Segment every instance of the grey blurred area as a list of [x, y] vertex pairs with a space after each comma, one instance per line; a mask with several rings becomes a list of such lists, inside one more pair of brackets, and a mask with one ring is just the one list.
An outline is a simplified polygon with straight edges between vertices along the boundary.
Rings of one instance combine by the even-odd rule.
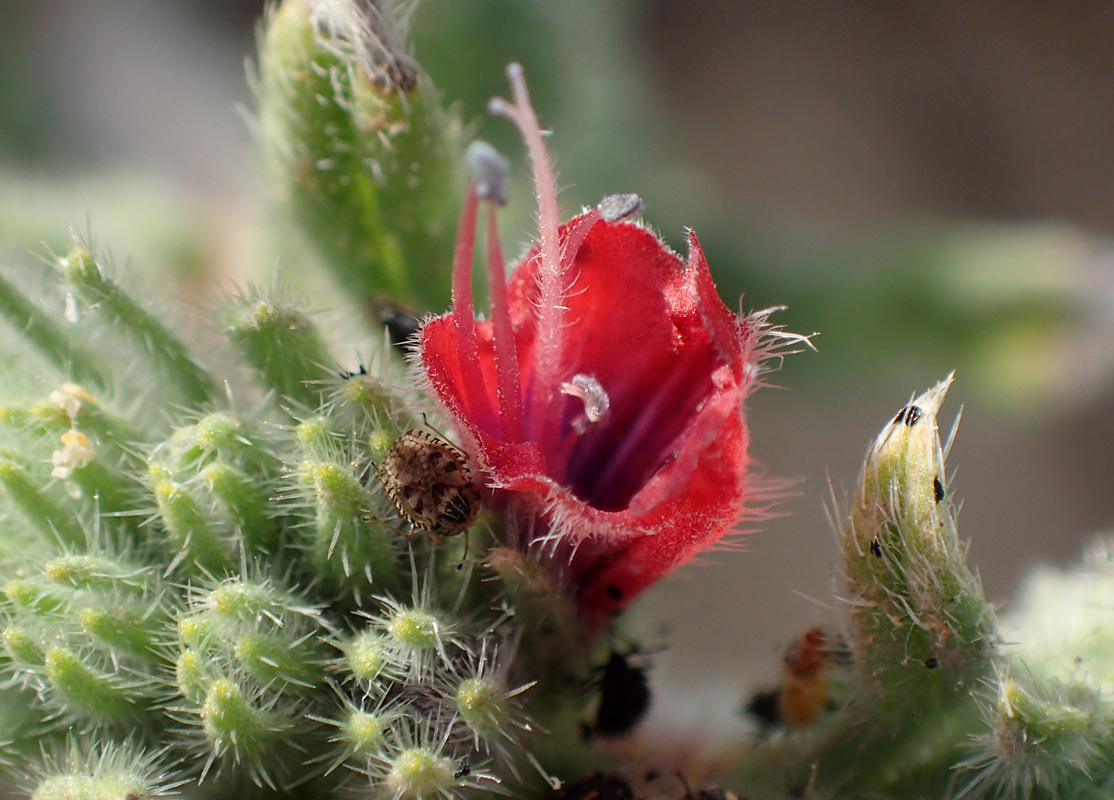
[[715, 0], [694, 4], [658, 0], [646, 18], [646, 45], [653, 55], [654, 83], [668, 98], [677, 152], [711, 169], [740, 215], [763, 224], [836, 227], [892, 224], [913, 215], [1068, 220], [1101, 232], [1114, 229], [1114, 209], [1108, 188], [1114, 183], [1114, 52], [1108, 45], [1114, 30], [1114, 5], [1096, 0], [1054, 5], [1034, 2], [838, 3], [804, 4]]
[[[1110, 332], [1114, 311], [1108, 237], [1114, 229], [1114, 6], [1104, 2], [878, 3], [680, 2], [559, 2], [564, 16], [587, 15], [594, 30], [629, 58], [623, 78], [637, 77], [627, 94], [656, 128], [631, 130], [620, 146], [637, 154], [645, 141], [659, 142], [666, 159], [646, 156], [613, 191], [639, 191], [647, 173], [679, 173], [688, 191], [668, 213], [700, 230], [773, 233], [777, 242], [809, 242], [925, 224], [1053, 223], [1069, 230], [1080, 252], [1063, 258], [1064, 276], [1091, 316], [1092, 328], [1069, 326], [1062, 349], [1033, 349], [1034, 374], [1061, 381], [1038, 406], [1020, 412], [1005, 398], [971, 393], [969, 375], [959, 374], [944, 416], [966, 406], [950, 464], [957, 472], [950, 487], [963, 502], [961, 528], [972, 540], [971, 556], [991, 597], [1008, 605], [1011, 589], [1032, 563], [1072, 561], [1086, 537], [1114, 522], [1114, 401], [1110, 370]], [[120, 172], [153, 176], [190, 200], [203, 243], [198, 270], [212, 279], [241, 265], [223, 260], [229, 221], [260, 202], [249, 127], [237, 108], [251, 103], [244, 77], [260, 3], [225, 0], [18, 0], [0, 5], [0, 174], [45, 175], [64, 188], [68, 175]], [[666, 631], [671, 648], [655, 658], [663, 682], [701, 681], [737, 690], [775, 677], [781, 647], [806, 626], [834, 619], [840, 610], [834, 535], [825, 512], [831, 478], [836, 497], [847, 498], [869, 441], [907, 398], [943, 378], [956, 355], [922, 370], [917, 351], [947, 340], [948, 330], [919, 334], [884, 356], [839, 360], [840, 329], [869, 321], [857, 314], [827, 319], [815, 352], [793, 356], [772, 380], [786, 389], [762, 389], [749, 404], [756, 472], [796, 482], [736, 550], [710, 554], [649, 595], [639, 617], [648, 631]], [[713, 261], [721, 286], [761, 286], [748, 300], [808, 308], [807, 287], [822, 276], [853, 293], [875, 280], [846, 258], [798, 270], [792, 252], [769, 263], [755, 258], [739, 269]], [[552, 63], [576, 69], [578, 41], [548, 45]], [[592, 149], [590, 125], [565, 131], [553, 120], [564, 141]], [[420, 14], [460, 13], [462, 0], [426, 0]], [[1063, 380], [1060, 361], [1074, 358], [1091, 372]], [[612, 76], [603, 71], [574, 88], [587, 93]], [[797, 330], [806, 334], [822, 323], [790, 317]], [[577, 162], [564, 160], [562, 178], [576, 182]], [[823, 373], [813, 366], [826, 360], [852, 365]], [[648, 218], [671, 201], [659, 195], [649, 205]], [[82, 195], [94, 218], [99, 197]], [[1076, 347], [1086, 333], [1094, 352]], [[915, 296], [907, 320], [918, 321]], [[662, 699], [656, 714], [675, 711]], [[964, 312], [977, 318], [980, 299]]]
[[149, 173], [170, 178], [196, 192], [216, 196], [242, 189], [242, 177], [252, 164], [244, 155], [251, 139], [235, 108], [250, 102], [243, 69], [253, 44], [253, 30], [261, 5], [254, 2], [174, 2], [170, 0], [43, 0], [29, 3], [18, 0], [0, 7], [3, 75], [0, 99], [0, 153], [9, 164], [51, 171], [109, 169]]

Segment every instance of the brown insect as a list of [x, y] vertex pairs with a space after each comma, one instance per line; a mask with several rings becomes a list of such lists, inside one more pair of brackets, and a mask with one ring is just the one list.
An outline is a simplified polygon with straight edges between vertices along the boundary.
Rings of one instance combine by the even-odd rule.
[[408, 430], [400, 435], [388, 451], [376, 470], [389, 498], [400, 516], [416, 529], [428, 531], [436, 535], [452, 536], [464, 532], [474, 520], [479, 510], [480, 496], [473, 483], [466, 456], [458, 448], [439, 438], [420, 430]]
[[838, 634], [819, 627], [813, 627], [801, 634], [788, 649], [784, 658], [781, 683], [779, 687], [754, 693], [745, 709], [770, 727], [780, 724], [799, 729], [808, 726], [826, 711], [834, 709], [833, 690], [837, 688], [839, 669], [847, 665], [850, 655], [846, 644]]

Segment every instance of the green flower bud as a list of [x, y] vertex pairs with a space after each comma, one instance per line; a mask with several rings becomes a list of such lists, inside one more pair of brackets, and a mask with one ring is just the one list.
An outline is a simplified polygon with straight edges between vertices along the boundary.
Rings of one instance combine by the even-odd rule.
[[401, 751], [392, 759], [385, 782], [396, 798], [423, 798], [438, 795], [451, 797], [451, 790], [456, 783], [454, 761], [428, 748], [422, 747], [413, 747]]
[[61, 701], [73, 710], [97, 719], [120, 721], [131, 718], [139, 712], [141, 700], [145, 699], [115, 676], [104, 674], [85, 664], [75, 652], [66, 648], [56, 646], [48, 649], [44, 656], [43, 673]]
[[300, 466], [300, 483], [313, 496], [314, 519], [312, 548], [315, 566], [336, 587], [352, 593], [357, 602], [372, 588], [389, 588], [397, 581], [398, 563], [390, 531], [370, 514], [371, 502], [370, 496], [347, 464], [307, 461]]
[[195, 427], [198, 445], [202, 451], [209, 452], [245, 446], [249, 443], [243, 439], [241, 422], [227, 413], [213, 413], [199, 420]]
[[158, 647], [160, 620], [145, 609], [128, 609], [115, 605], [110, 606], [93, 606], [82, 609], [77, 615], [83, 629], [93, 638], [111, 650], [134, 656], [149, 658], [153, 657]]
[[211, 375], [191, 358], [184, 344], [165, 327], [158, 319], [131, 298], [111, 279], [86, 246], [76, 239], [69, 253], [58, 262], [62, 272], [80, 298], [101, 317], [126, 336], [136, 345], [136, 349], [148, 360], [150, 368], [181, 392], [181, 401], [195, 404], [204, 404], [214, 399], [217, 393], [216, 384]]
[[949, 673], [958, 681], [972, 668], [975, 676], [988, 667], [987, 657], [997, 636], [993, 611], [984, 598], [978, 581], [965, 564], [965, 547], [956, 533], [955, 514], [946, 490], [945, 453], [937, 434], [937, 413], [951, 380], [947, 380], [909, 403], [883, 430], [868, 455], [848, 525], [844, 532], [844, 564], [852, 597], [853, 645], [864, 669], [892, 689], [900, 686], [915, 693], [916, 678], [930, 680], [925, 664], [944, 668], [931, 680], [940, 682], [939, 673]]
[[45, 655], [38, 642], [24, 630], [15, 626], [7, 626], [0, 635], [0, 639], [7, 654], [17, 665], [26, 666], [42, 666]]
[[43, 575], [53, 583], [78, 589], [106, 590], [123, 589], [129, 591], [141, 592], [154, 582], [151, 568], [125, 563], [121, 558], [104, 555], [82, 554], [73, 554], [59, 557], [46, 562], [43, 567]]
[[505, 696], [495, 682], [489, 678], [475, 677], [463, 680], [457, 688], [454, 697], [456, 707], [463, 721], [481, 737], [488, 738], [497, 733], [506, 715], [504, 704]]
[[205, 668], [204, 661], [197, 651], [190, 649], [184, 649], [179, 655], [175, 663], [175, 680], [176, 686], [181, 695], [193, 703], [199, 705], [203, 703], [210, 684], [209, 676]]
[[280, 399], [292, 400], [309, 408], [320, 406], [325, 388], [334, 376], [332, 357], [314, 326], [302, 310], [270, 298], [249, 295], [233, 298], [222, 311], [221, 316], [226, 334], [256, 372], [263, 385], [277, 393]]
[[278, 533], [278, 527], [269, 508], [269, 498], [268, 485], [250, 477], [243, 471], [224, 463], [216, 462], [205, 467], [200, 473], [200, 477], [235, 530], [242, 536], [246, 552], [254, 555], [272, 551]]
[[345, 290], [366, 299], [385, 294], [401, 302], [432, 310], [447, 307], [449, 275], [458, 196], [454, 166], [460, 155], [459, 125], [440, 110], [436, 95], [405, 54], [390, 5], [352, 2], [310, 4], [302, 0], [286, 0], [268, 17], [260, 54], [258, 100], [262, 138], [274, 181]]
[[374, 684], [383, 672], [391, 667], [393, 650], [388, 645], [380, 634], [373, 630], [366, 629], [354, 634], [339, 645], [343, 655], [342, 667], [358, 681], [364, 684]]
[[997, 702], [987, 704], [984, 711], [988, 732], [976, 739], [978, 754], [960, 764], [960, 775], [971, 772], [961, 792], [966, 797], [1030, 797], [1039, 791], [1051, 796], [1069, 795], [1074, 787], [1087, 785], [1097, 770], [1105, 770], [1110, 749], [1114, 744], [1114, 700], [1101, 689], [1075, 680], [1065, 684], [1055, 680], [1037, 684], [1019, 670], [1015, 675], [999, 674]]
[[202, 727], [207, 738], [219, 756], [229, 753], [237, 760], [258, 758], [285, 732], [293, 727], [294, 721], [258, 704], [258, 699], [248, 699], [235, 683], [225, 678], [214, 680], [207, 690], [200, 711]]
[[339, 725], [339, 731], [334, 740], [341, 743], [354, 755], [370, 756], [380, 753], [385, 742], [385, 733], [393, 718], [389, 716], [379, 715], [352, 708]]
[[220, 574], [231, 566], [231, 559], [219, 534], [208, 517], [200, 501], [186, 486], [167, 479], [157, 479], [154, 484], [153, 491], [161, 519], [174, 544], [179, 550], [178, 561], [184, 564], [186, 571], [200, 567], [214, 574]]
[[400, 645], [407, 648], [421, 650], [432, 650], [442, 646], [438, 630], [438, 618], [432, 614], [419, 609], [401, 608], [389, 621], [386, 628], [387, 632]]
[[0, 449], [0, 483], [13, 503], [20, 511], [43, 541], [72, 546], [83, 546], [86, 540], [85, 532], [73, 515], [66, 500], [58, 495], [55, 487], [40, 486], [30, 472], [15, 458]]
[[3, 589], [5, 595], [15, 609], [44, 617], [57, 616], [67, 608], [68, 604], [67, 599], [53, 587], [45, 586], [35, 582], [22, 580], [8, 582]]
[[119, 743], [103, 741], [94, 746], [72, 737], [61, 753], [45, 752], [43, 765], [37, 769], [28, 787], [32, 800], [148, 800], [173, 794], [173, 789], [180, 784], [158, 761], [162, 753], [148, 753], [132, 743]]

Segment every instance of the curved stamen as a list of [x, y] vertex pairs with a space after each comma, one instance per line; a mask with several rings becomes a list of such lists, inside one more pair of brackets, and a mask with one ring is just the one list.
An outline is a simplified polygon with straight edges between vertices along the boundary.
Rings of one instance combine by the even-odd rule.
[[561, 263], [562, 272], [566, 271], [572, 263], [584, 239], [597, 222], [611, 223], [627, 219], [641, 212], [643, 207], [642, 200], [636, 193], [607, 195], [591, 210], [582, 214], [566, 233], [562, 246]]
[[571, 227], [566, 229], [566, 234], [561, 250], [561, 268], [564, 273], [571, 265], [584, 239], [593, 226], [603, 218], [598, 207], [597, 207], [579, 217]]
[[462, 393], [466, 405], [473, 413], [490, 414], [484, 389], [482, 373], [473, 367], [478, 361], [478, 356], [472, 287], [472, 266], [478, 208], [480, 200], [476, 183], [469, 187], [463, 210], [454, 252], [452, 280], [452, 298], [453, 318], [462, 385]]
[[580, 399], [584, 406], [583, 413], [573, 419], [572, 424], [577, 433], [584, 434], [602, 420], [608, 413], [610, 409], [610, 400], [606, 391], [600, 383], [593, 375], [583, 374], [576, 374], [571, 381], [562, 383], [560, 389], [561, 393]]

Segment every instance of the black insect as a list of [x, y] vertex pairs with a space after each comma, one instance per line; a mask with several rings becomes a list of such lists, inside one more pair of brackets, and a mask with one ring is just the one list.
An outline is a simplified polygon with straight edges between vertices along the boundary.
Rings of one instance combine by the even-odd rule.
[[934, 657], [930, 657], [923, 662], [924, 666], [929, 669], [935, 669], [939, 667], [939, 663], [938, 659]]
[[937, 504], [941, 502], [945, 493], [943, 485], [939, 477], [937, 475], [933, 480], [934, 499]]
[[880, 558], [882, 557], [882, 550], [879, 542], [876, 538], [871, 540], [870, 547], [870, 551], [873, 556]]
[[469, 776], [471, 773], [471, 768], [469, 759], [466, 755], [458, 761], [454, 775], [454, 779], [460, 780], [459, 779]]
[[580, 781], [566, 785], [552, 794], [555, 800], [633, 800], [634, 794], [629, 782], [621, 776], [596, 773]]
[[392, 345], [401, 349], [404, 353], [408, 353], [416, 348], [416, 339], [415, 334], [421, 329], [421, 319], [415, 314], [393, 303], [381, 300], [372, 304], [373, 310], [380, 322], [387, 330]]
[[651, 703], [651, 694], [646, 668], [632, 664], [631, 653], [624, 654], [614, 651], [603, 668], [599, 682], [600, 694], [594, 732], [603, 736], [620, 736], [630, 732], [647, 712]]
[[780, 687], [755, 691], [743, 706], [743, 711], [756, 719], [764, 734], [781, 725], [780, 702]]
[[356, 377], [365, 376], [368, 374], [367, 368], [361, 363], [356, 371], [345, 370], [339, 371], [339, 375], [342, 380], [349, 380]]
[[917, 405], [909, 405], [902, 408], [895, 417], [893, 423], [903, 422], [908, 428], [914, 426], [920, 419], [922, 415], [922, 411]]

